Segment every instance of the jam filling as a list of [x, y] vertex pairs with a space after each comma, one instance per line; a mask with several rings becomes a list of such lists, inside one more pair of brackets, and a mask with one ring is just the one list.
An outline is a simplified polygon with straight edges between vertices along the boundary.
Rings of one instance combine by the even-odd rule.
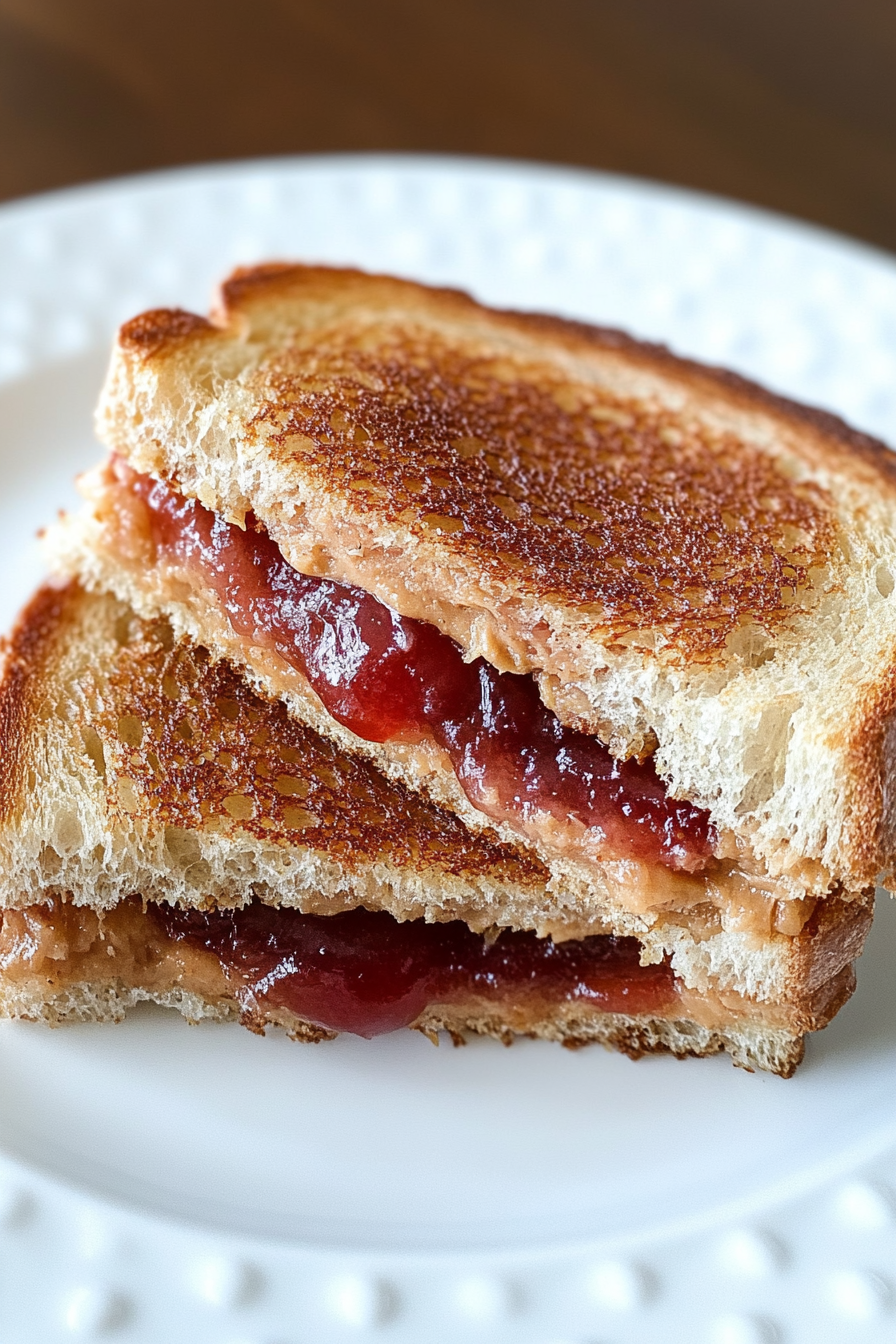
[[498, 672], [481, 658], [467, 664], [455, 642], [429, 623], [401, 616], [359, 587], [301, 574], [291, 567], [262, 526], [249, 515], [245, 531], [161, 482], [134, 472], [119, 460], [115, 465], [120, 480], [146, 504], [156, 553], [181, 568], [197, 572], [214, 591], [236, 634], [273, 650], [308, 680], [329, 713], [358, 736], [371, 742], [433, 740], [447, 752], [459, 782], [473, 805], [496, 820], [516, 817], [524, 824], [545, 811], [563, 825], [571, 819], [590, 829], [604, 856], [662, 864], [679, 871], [698, 872], [710, 862], [716, 835], [706, 812], [688, 803], [670, 799], [651, 762], [616, 761], [598, 739], [563, 725], [541, 700], [532, 676]]
[[535, 1012], [570, 1002], [605, 1012], [662, 1015], [676, 1002], [676, 978], [666, 963], [641, 967], [637, 939], [601, 935], [557, 944], [528, 932], [503, 932], [491, 943], [459, 921], [435, 925], [421, 920], [398, 922], [388, 913], [358, 909], [329, 916], [316, 916], [255, 902], [239, 910], [197, 911], [162, 905], [146, 907], [170, 938], [216, 954], [242, 1008], [283, 1008], [327, 1030], [350, 1032], [368, 1038], [412, 1024], [429, 1005], [471, 1005], [473, 1011], [531, 1006]]

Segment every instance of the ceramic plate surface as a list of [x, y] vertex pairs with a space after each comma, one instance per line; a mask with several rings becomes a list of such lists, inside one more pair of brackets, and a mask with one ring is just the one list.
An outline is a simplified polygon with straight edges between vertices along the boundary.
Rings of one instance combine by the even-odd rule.
[[[82, 1336], [154, 1344], [318, 1344], [346, 1340], [624, 1344], [882, 1341], [896, 1338], [896, 907], [882, 897], [853, 1001], [810, 1048], [795, 1080], [743, 1074], [725, 1060], [632, 1062], [596, 1049], [572, 1054], [542, 1043], [435, 1048], [413, 1033], [308, 1048], [215, 1025], [193, 1028], [159, 1010], [138, 1011], [120, 1028], [0, 1027], [0, 1338], [6, 1344], [52, 1344]], [[98, 458], [90, 418], [115, 324], [145, 307], [171, 303], [205, 310], [214, 284], [233, 264], [275, 257], [345, 262], [467, 288], [487, 301], [616, 324], [838, 412], [896, 443], [896, 264], [888, 257], [831, 235], [727, 203], [622, 179], [555, 169], [459, 160], [366, 157], [270, 161], [148, 176], [13, 204], [0, 210], [0, 617], [6, 626], [42, 572], [34, 531], [73, 498], [72, 475]]]

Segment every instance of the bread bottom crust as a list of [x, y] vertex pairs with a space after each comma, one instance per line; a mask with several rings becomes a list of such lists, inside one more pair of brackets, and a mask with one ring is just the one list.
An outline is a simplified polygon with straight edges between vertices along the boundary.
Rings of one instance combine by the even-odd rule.
[[[412, 1026], [437, 1044], [443, 1031], [459, 1047], [471, 1035], [489, 1036], [509, 1047], [518, 1035], [557, 1042], [572, 1050], [596, 1043], [635, 1060], [649, 1054], [670, 1054], [680, 1059], [728, 1053], [734, 1064], [751, 1072], [761, 1069], [789, 1079], [804, 1056], [804, 1036], [781, 1028], [742, 1025], [716, 1031], [686, 1019], [599, 1013], [567, 1021], [535, 1020], [526, 1032], [512, 1027], [498, 1014], [484, 1014], [434, 1007], [427, 1010]], [[207, 998], [178, 986], [153, 990], [126, 984], [118, 979], [72, 983], [47, 997], [45, 984], [38, 978], [20, 980], [15, 987], [0, 982], [0, 1016], [58, 1026], [68, 1023], [121, 1022], [129, 1009], [145, 1001], [177, 1010], [192, 1024], [204, 1020], [237, 1022], [263, 1033], [268, 1026], [282, 1028], [294, 1040], [313, 1044], [335, 1038], [335, 1034], [285, 1011], [265, 1014], [263, 1021], [248, 1021], [233, 997]]]

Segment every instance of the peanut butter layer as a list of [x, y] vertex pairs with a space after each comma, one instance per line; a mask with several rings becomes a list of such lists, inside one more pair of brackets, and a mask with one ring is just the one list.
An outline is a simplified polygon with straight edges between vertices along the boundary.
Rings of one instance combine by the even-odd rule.
[[215, 1003], [233, 997], [220, 961], [212, 955], [167, 937], [161, 927], [146, 917], [141, 903], [136, 897], [103, 914], [56, 899], [47, 903], [3, 912], [0, 928], [0, 977], [7, 986], [39, 978], [50, 993], [84, 982], [103, 982], [113, 977], [127, 985], [161, 993], [177, 986]]
[[[134, 897], [103, 914], [59, 900], [4, 913], [0, 927], [0, 997], [10, 1000], [18, 989], [39, 987], [46, 999], [61, 995], [75, 986], [115, 984], [161, 998], [177, 990], [235, 1012], [246, 1026], [259, 1031], [270, 1022], [291, 1025], [301, 1021], [301, 1036], [333, 1034], [321, 1021], [309, 1022], [277, 1001], [247, 990], [246, 974], [194, 941], [177, 936], [178, 918], [172, 923]], [[706, 1029], [723, 1032], [745, 1026], [799, 1033], [825, 1026], [855, 987], [851, 966], [845, 968], [801, 1004], [760, 1004], [730, 992], [695, 992], [653, 966], [639, 969], [630, 965], [619, 973], [631, 977], [631, 989], [622, 992], [618, 983], [603, 1004], [560, 992], [557, 981], [547, 977], [542, 987], [528, 982], [508, 991], [494, 986], [472, 990], [459, 979], [456, 990], [425, 1004], [410, 1024], [426, 1030], [436, 1021], [500, 1021], [502, 1034], [544, 1034], [543, 1023], [579, 1022], [615, 1012], [627, 998], [633, 1008], [624, 1015], [635, 1020], [691, 1021]], [[325, 1022], [328, 1008], [323, 999], [320, 1016]], [[529, 936], [509, 934], [510, 940]], [[295, 912], [282, 912], [295, 921]]]

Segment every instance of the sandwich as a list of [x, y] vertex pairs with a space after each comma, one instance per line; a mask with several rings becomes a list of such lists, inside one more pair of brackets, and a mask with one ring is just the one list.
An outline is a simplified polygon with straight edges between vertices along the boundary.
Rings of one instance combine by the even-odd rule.
[[539, 861], [484, 830], [471, 831], [452, 814], [341, 749], [289, 714], [282, 700], [259, 695], [243, 673], [173, 631], [165, 617], [143, 620], [119, 600], [70, 582], [43, 587], [23, 613], [10, 641], [0, 693], [0, 844], [5, 902], [0, 929], [0, 1014], [47, 1022], [116, 1020], [140, 1000], [177, 1008], [189, 1019], [236, 1019], [258, 1033], [277, 1025], [299, 1040], [319, 1041], [344, 1030], [367, 1037], [405, 1026], [462, 1041], [471, 1031], [509, 1041], [519, 1033], [579, 1046], [594, 1041], [635, 1056], [648, 1052], [703, 1055], [725, 1049], [743, 1066], [792, 1072], [806, 1032], [825, 1024], [853, 989], [851, 963], [828, 975], [831, 948], [858, 950], [869, 915], [859, 903], [828, 907], [793, 941], [798, 997], [774, 1004], [686, 986], [667, 960], [643, 964], [639, 941], [600, 931], [558, 942], [512, 926], [515, 912], [543, 895], [547, 874]]
[[[121, 328], [97, 418], [110, 458], [81, 481], [87, 508], [50, 528], [48, 545], [56, 571], [92, 593], [107, 594], [242, 676], [257, 695], [389, 780], [540, 866], [545, 879], [510, 898], [498, 885], [489, 893], [487, 926], [563, 944], [598, 936], [636, 940], [643, 965], [666, 966], [690, 993], [797, 1012], [813, 1023], [822, 986], [838, 1002], [868, 926], [873, 885], [893, 872], [889, 726], [893, 706], [896, 465], [885, 447], [832, 418], [620, 334], [558, 319], [488, 310], [462, 294], [347, 270], [275, 265], [234, 273], [210, 319], [172, 309], [147, 312]], [[398, 901], [390, 910], [398, 920], [416, 919], [419, 907]]]

